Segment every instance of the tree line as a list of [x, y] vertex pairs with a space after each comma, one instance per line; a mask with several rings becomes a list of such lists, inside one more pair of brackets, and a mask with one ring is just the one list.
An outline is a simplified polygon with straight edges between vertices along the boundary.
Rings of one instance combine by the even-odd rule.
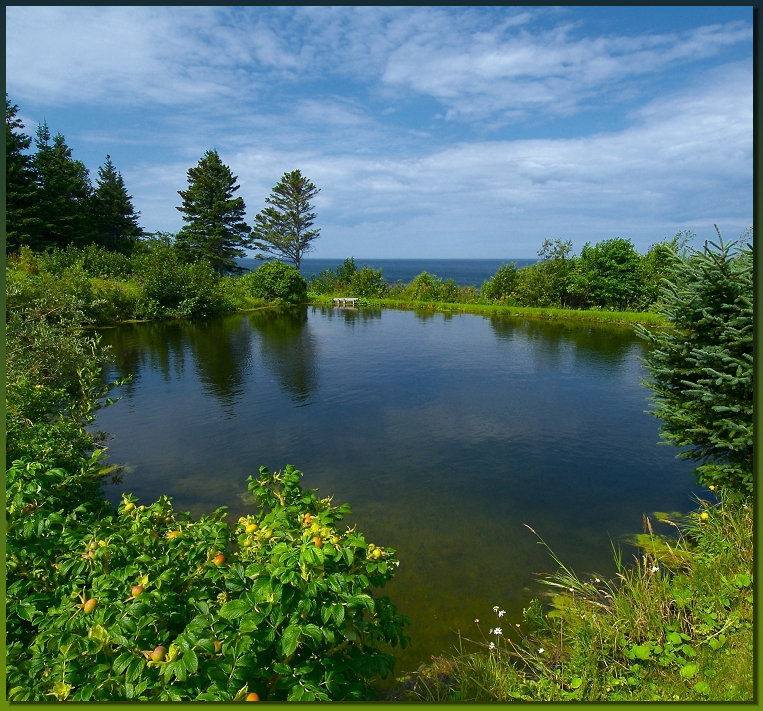
[[[85, 164], [75, 159], [61, 132], [52, 136], [46, 121], [36, 129], [35, 152], [30, 152], [33, 140], [23, 132], [24, 126], [18, 116], [18, 107], [6, 97], [6, 251], [15, 253], [23, 244], [36, 251], [94, 244], [129, 256], [148, 234], [138, 223], [140, 212], [136, 211], [121, 175], [108, 154], [93, 186]], [[222, 162], [216, 150], [208, 150], [195, 166], [187, 171], [188, 187], [178, 192], [183, 201], [177, 207], [185, 224], [174, 238], [178, 252], [188, 262], [206, 260], [218, 274], [241, 272], [236, 260], [246, 255], [245, 248], [257, 248], [261, 254], [289, 261], [298, 269], [303, 255], [321, 232], [313, 226], [316, 216], [311, 202], [320, 190], [298, 170], [285, 173], [266, 200], [267, 206], [255, 216], [252, 227], [245, 222], [246, 205], [242, 197], [235, 195], [240, 187], [229, 167]]]

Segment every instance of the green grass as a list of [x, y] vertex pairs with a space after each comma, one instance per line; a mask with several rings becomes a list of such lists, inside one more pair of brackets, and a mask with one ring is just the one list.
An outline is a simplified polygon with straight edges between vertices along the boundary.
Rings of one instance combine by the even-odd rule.
[[[425, 311], [470, 313], [488, 316], [495, 315], [547, 320], [566, 320], [624, 325], [641, 324], [647, 326], [659, 326], [665, 324], [664, 317], [652, 312], [622, 312], [598, 310], [581, 310], [546, 307], [525, 307], [500, 304], [436, 302], [424, 301], [409, 301], [387, 298], [362, 298], [358, 300], [358, 306]], [[332, 296], [310, 294], [310, 302], [315, 305], [331, 306], [333, 302]]]
[[523, 624], [515, 633], [487, 634], [479, 641], [463, 640], [454, 654], [444, 655], [403, 681], [393, 695], [396, 700], [491, 702], [517, 700], [564, 701], [749, 701], [753, 699], [753, 515], [751, 502], [722, 501], [715, 506], [701, 500], [699, 509], [681, 520], [663, 519], [660, 525], [671, 527], [674, 536], [658, 536], [650, 519], [645, 518], [646, 531], [640, 543], [651, 543], [627, 566], [616, 552], [617, 576], [611, 580], [581, 579], [549, 551], [559, 570], [543, 579], [550, 591], [546, 605], [536, 600], [525, 610]]

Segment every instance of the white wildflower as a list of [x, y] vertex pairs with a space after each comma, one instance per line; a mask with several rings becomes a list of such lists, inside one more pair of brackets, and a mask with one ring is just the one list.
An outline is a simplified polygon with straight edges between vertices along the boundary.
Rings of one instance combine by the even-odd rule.
[[499, 606], [497, 605], [496, 605], [492, 607], [493, 611], [497, 612], [499, 610]]
[[502, 633], [502, 628], [498, 627], [497, 627], [492, 631], [494, 635], [501, 635]]
[[651, 572], [657, 572], [659, 571], [659, 567], [656, 565], [655, 565], [651, 568]]
[[500, 618], [506, 614], [506, 611], [504, 610], [499, 610], [497, 613], [498, 617]]
[[494, 642], [490, 642], [488, 646], [488, 647], [490, 650], [494, 650], [496, 647], [495, 643]]
[[545, 649], [541, 647], [538, 649], [538, 653], [541, 654], [543, 654], [545, 650], [543, 650]]

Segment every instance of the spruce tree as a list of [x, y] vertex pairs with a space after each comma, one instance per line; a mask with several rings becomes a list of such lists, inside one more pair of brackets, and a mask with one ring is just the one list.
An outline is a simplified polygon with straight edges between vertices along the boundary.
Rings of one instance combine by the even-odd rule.
[[196, 166], [187, 170], [188, 190], [178, 192], [183, 199], [182, 205], [176, 208], [183, 214], [183, 220], [187, 223], [177, 236], [178, 246], [193, 259], [205, 258], [219, 274], [243, 271], [236, 264], [236, 258], [245, 256], [244, 248], [250, 246], [250, 229], [244, 220], [245, 204], [241, 197], [234, 197], [234, 193], [239, 189], [229, 167], [223, 164], [216, 150], [208, 150]]
[[255, 247], [270, 255], [290, 261], [299, 269], [303, 254], [311, 248], [311, 242], [319, 236], [320, 229], [311, 229], [316, 216], [310, 202], [320, 190], [298, 170], [284, 174], [266, 201], [271, 206], [256, 215], [253, 231]]
[[684, 449], [678, 456], [702, 462], [696, 471], [700, 484], [719, 486], [731, 492], [751, 494], [753, 490], [753, 264], [751, 244], [739, 243], [724, 244], [719, 231], [719, 243], [707, 242], [702, 250], [683, 260], [673, 251], [674, 278], [665, 282], [660, 309], [670, 324], [667, 328], [651, 330], [639, 327], [638, 332], [652, 344], [645, 361], [652, 379], [645, 384], [654, 391], [652, 414], [662, 419], [661, 434], [664, 440]]
[[143, 232], [137, 223], [140, 213], [135, 211], [132, 202], [132, 198], [127, 192], [122, 175], [115, 168], [108, 154], [104, 165], [99, 168], [97, 180], [91, 203], [92, 214], [97, 241], [111, 251], [118, 251], [129, 254], [135, 241]]
[[35, 247], [40, 229], [40, 221], [38, 211], [38, 195], [33, 161], [33, 157], [25, 152], [31, 145], [31, 138], [22, 132], [24, 125], [17, 116], [18, 106], [12, 103], [6, 94], [6, 251], [16, 251], [23, 243]]
[[82, 162], [72, 158], [72, 152], [61, 133], [56, 134], [51, 142], [47, 123], [43, 122], [38, 128], [34, 161], [40, 196], [39, 211], [41, 222], [41, 234], [37, 248], [64, 247], [69, 244], [82, 245], [91, 242], [94, 236], [90, 210], [90, 201], [92, 190], [88, 170]]

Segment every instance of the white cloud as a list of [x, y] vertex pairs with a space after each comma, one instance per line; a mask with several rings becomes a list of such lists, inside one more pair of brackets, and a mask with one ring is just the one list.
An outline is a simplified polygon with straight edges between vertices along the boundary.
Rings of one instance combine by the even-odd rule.
[[[574, 10], [479, 7], [95, 7], [7, 7], [6, 68], [9, 94], [25, 114], [47, 118], [53, 131], [60, 130], [52, 111], [58, 106], [80, 115], [75, 134], [63, 130], [71, 146], [74, 137], [101, 162], [110, 145], [123, 147], [118, 164], [146, 228], [172, 230], [180, 227], [177, 190], [185, 188], [185, 173], [208, 148], [216, 148], [238, 179], [252, 219], [283, 172], [298, 167], [322, 189], [316, 201], [323, 232], [318, 248], [328, 256], [533, 256], [544, 238], [558, 235], [581, 243], [622, 234], [638, 240], [641, 249], [675, 229], [743, 220], [752, 213], [752, 115], [751, 24], [735, 21], [649, 34], [630, 33], [626, 27], [608, 35], [589, 35]], [[722, 53], [735, 47], [735, 64]]]

